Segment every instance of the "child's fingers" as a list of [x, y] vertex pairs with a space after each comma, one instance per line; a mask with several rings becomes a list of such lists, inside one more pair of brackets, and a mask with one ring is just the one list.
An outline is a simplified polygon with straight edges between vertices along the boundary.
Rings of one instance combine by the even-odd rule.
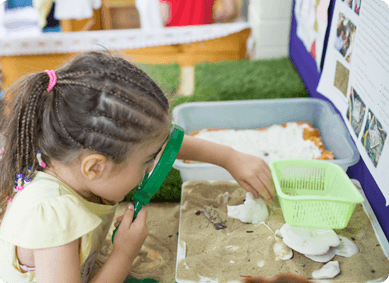
[[[134, 207], [132, 203], [128, 205], [122, 219], [121, 224], [121, 228], [122, 226], [128, 229], [132, 223], [134, 212]], [[120, 230], [120, 227], [119, 228]]]
[[115, 227], [121, 222], [124, 216], [124, 215], [117, 217], [115, 224]]
[[[114, 225], [116, 228], [122, 220], [123, 220], [124, 214], [116, 218], [116, 221]], [[128, 204], [125, 209], [126, 212], [128, 210], [130, 205]]]
[[264, 184], [267, 190], [272, 197], [274, 197], [276, 194], [275, 190], [272, 176], [270, 168], [264, 161], [262, 166], [263, 170], [262, 172], [263, 172], [265, 176], [261, 176], [264, 178], [260, 178], [262, 183]]
[[137, 230], [137, 235], [140, 236], [141, 239], [145, 240], [147, 236], [149, 231], [146, 222], [148, 212], [146, 208], [143, 207], [139, 212], [135, 220], [134, 220], [132, 224], [132, 228], [134, 228], [136, 232]]
[[274, 185], [273, 179], [271, 176], [270, 178], [266, 176], [261, 179], [261, 183], [262, 183], [264, 187], [267, 191], [271, 198], [272, 200], [276, 195], [276, 193]]
[[250, 181], [250, 183], [244, 182], [242, 184], [243, 188], [250, 192], [250, 191], [253, 192], [254, 196], [254, 197], [258, 197], [258, 192], [263, 197], [266, 202], [268, 202], [272, 201], [272, 197], [269, 193], [264, 184], [257, 178], [252, 178]]
[[147, 209], [143, 207], [139, 212], [135, 220], [134, 219], [134, 224], [137, 223], [146, 223], [146, 220], [148, 213]]

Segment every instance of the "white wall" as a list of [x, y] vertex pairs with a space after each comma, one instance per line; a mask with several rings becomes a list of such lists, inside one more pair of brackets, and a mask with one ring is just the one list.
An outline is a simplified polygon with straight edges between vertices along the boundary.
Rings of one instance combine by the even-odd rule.
[[263, 59], [276, 58], [288, 56], [289, 44], [289, 35], [290, 31], [293, 0], [250, 0], [249, 7], [248, 19], [251, 26], [253, 39], [254, 39], [255, 45], [252, 56], [253, 59]]

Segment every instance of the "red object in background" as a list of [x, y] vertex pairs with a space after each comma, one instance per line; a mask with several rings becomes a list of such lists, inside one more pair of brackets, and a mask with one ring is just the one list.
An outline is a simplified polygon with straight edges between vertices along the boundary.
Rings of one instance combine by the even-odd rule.
[[160, 0], [160, 2], [168, 3], [170, 5], [170, 9], [171, 13], [169, 22], [165, 25], [168, 27], [177, 26], [200, 25], [210, 24], [214, 23], [213, 14], [213, 10], [214, 0]]
[[311, 54], [314, 59], [316, 59], [316, 40], [315, 40], [312, 45], [311, 48], [310, 54]]

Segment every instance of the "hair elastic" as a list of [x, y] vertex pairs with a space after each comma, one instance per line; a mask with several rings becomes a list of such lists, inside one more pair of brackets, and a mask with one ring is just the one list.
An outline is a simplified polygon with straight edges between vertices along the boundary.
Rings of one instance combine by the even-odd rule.
[[17, 175], [16, 173], [17, 188], [16, 186], [17, 191], [22, 191], [24, 188], [23, 184], [22, 186], [23, 178], [23, 174], [19, 173]]
[[[32, 178], [27, 178], [27, 174], [24, 179], [25, 186], [26, 185], [27, 185], [31, 182]], [[30, 175], [31, 171], [31, 166], [29, 166], [28, 171], [28, 175]]]
[[42, 155], [40, 151], [38, 151], [37, 156], [38, 161], [40, 166], [44, 168], [46, 167], [46, 165], [43, 161], [42, 159]]
[[47, 73], [49, 77], [49, 84], [47, 90], [47, 91], [51, 91], [56, 84], [57, 80], [57, 76], [54, 70], [45, 70], [46, 74]]

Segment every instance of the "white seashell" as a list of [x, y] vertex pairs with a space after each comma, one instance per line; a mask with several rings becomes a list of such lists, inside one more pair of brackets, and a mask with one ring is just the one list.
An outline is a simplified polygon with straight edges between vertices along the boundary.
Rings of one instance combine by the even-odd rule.
[[280, 230], [284, 243], [294, 250], [303, 254], [308, 255], [321, 255], [327, 253], [331, 247], [339, 246], [340, 242], [339, 238], [335, 232], [331, 229], [317, 229], [297, 227], [290, 226], [289, 224], [284, 224]]
[[328, 279], [333, 278], [339, 274], [340, 272], [339, 262], [337, 261], [331, 261], [325, 265], [319, 270], [317, 270], [312, 273], [312, 277], [316, 279]]
[[229, 194], [230, 193], [226, 192], [224, 193], [223, 193], [217, 196], [216, 199], [217, 204], [223, 204], [227, 203], [227, 202], [229, 198]]
[[293, 257], [293, 253], [292, 249], [287, 246], [282, 240], [281, 238], [277, 237], [275, 237], [275, 243], [273, 247], [274, 252], [276, 256], [276, 261], [280, 260], [287, 260], [292, 258]]
[[342, 236], [339, 236], [340, 240], [340, 244], [338, 248], [336, 250], [336, 255], [338, 255], [344, 257], [350, 257], [354, 255], [359, 253], [359, 249], [357, 245], [355, 243], [348, 239]]
[[262, 261], [258, 263], [257, 266], [262, 267], [266, 264]]
[[331, 247], [328, 252], [322, 255], [309, 255], [303, 254], [308, 258], [309, 258], [314, 261], [324, 263], [329, 261], [335, 257], [336, 256], [336, 252], [338, 248], [339, 247]]
[[245, 223], [251, 223], [256, 225], [264, 221], [269, 215], [266, 203], [263, 199], [254, 199], [252, 192], [246, 192], [246, 199], [244, 204], [235, 206], [227, 206], [227, 213], [229, 217], [235, 218]]

